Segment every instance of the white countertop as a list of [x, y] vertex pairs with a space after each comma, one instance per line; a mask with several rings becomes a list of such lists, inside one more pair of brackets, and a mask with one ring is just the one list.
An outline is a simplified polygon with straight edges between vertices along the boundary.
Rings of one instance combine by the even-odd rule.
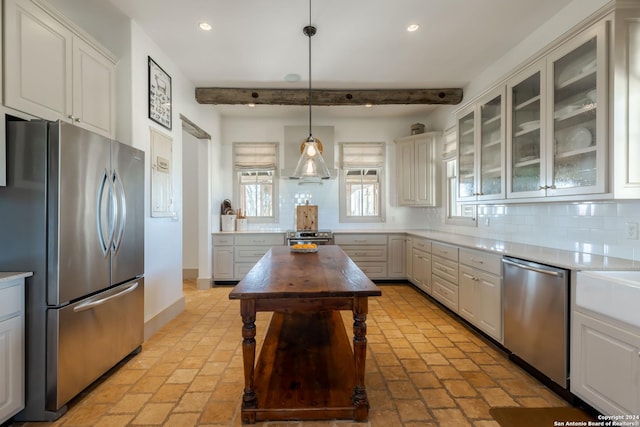
[[557, 249], [526, 244], [502, 241], [463, 235], [423, 230], [406, 230], [407, 234], [426, 238], [465, 247], [528, 260], [567, 269], [576, 270], [640, 270], [640, 261], [590, 254], [581, 252]]
[[0, 283], [17, 279], [29, 277], [33, 275], [33, 273], [29, 272], [0, 272]]
[[[389, 229], [380, 230], [370, 229], [341, 229], [333, 230], [333, 234], [406, 234], [425, 238], [462, 247], [471, 248], [541, 263], [572, 270], [640, 270], [640, 261], [591, 254], [581, 252], [557, 249], [532, 245], [443, 232], [426, 230], [411, 230]], [[214, 234], [277, 233], [285, 233], [287, 230], [275, 229], [266, 229], [264, 230], [251, 230], [240, 232], [214, 232]]]

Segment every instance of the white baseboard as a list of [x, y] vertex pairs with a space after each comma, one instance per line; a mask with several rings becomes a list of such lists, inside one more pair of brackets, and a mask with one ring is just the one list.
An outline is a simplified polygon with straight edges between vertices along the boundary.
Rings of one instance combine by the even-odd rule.
[[198, 277], [198, 269], [196, 268], [184, 268], [182, 274], [183, 280], [186, 279], [197, 279]]
[[144, 339], [145, 341], [151, 337], [155, 333], [174, 318], [185, 310], [185, 300], [183, 295], [182, 297], [162, 311], [152, 318], [145, 322], [144, 329]]
[[198, 290], [206, 290], [211, 288], [212, 286], [212, 281], [210, 277], [208, 278], [199, 278], [198, 277], [196, 286]]

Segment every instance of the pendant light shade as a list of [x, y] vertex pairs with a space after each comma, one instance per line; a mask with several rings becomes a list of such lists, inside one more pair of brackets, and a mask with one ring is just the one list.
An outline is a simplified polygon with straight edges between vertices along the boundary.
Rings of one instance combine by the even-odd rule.
[[323, 179], [330, 179], [330, 173], [328, 169], [315, 139], [310, 135], [304, 143], [303, 150], [292, 177], [294, 179], [300, 179], [309, 182], [316, 182]]
[[309, 25], [303, 28], [303, 33], [309, 38], [309, 88], [308, 92], [309, 112], [309, 135], [305, 142], [301, 155], [291, 179], [300, 179], [300, 183], [307, 182], [321, 182], [321, 180], [330, 178], [330, 173], [315, 139], [312, 134], [312, 97], [311, 74], [311, 37], [316, 34], [317, 30], [311, 23], [311, 0], [309, 0]]

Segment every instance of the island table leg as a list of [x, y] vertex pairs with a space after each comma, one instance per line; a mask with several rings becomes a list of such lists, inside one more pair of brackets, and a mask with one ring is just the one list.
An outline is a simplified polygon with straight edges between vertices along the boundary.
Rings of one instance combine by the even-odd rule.
[[257, 408], [257, 399], [254, 387], [254, 372], [255, 362], [256, 342], [255, 338], [256, 334], [256, 327], [255, 323], [256, 315], [256, 307], [255, 300], [241, 300], [241, 314], [243, 325], [242, 332], [243, 340], [242, 344], [244, 371], [245, 386], [242, 401], [242, 423], [256, 423], [256, 415], [255, 411], [245, 411], [248, 409], [253, 409]]
[[353, 327], [354, 336], [353, 340], [354, 344], [355, 384], [353, 397], [354, 409], [354, 419], [357, 421], [366, 421], [368, 417], [369, 405], [365, 385], [365, 373], [366, 351], [367, 342], [366, 337], [366, 321], [368, 310], [368, 301], [367, 297], [355, 297], [353, 307], [353, 316], [354, 320]]

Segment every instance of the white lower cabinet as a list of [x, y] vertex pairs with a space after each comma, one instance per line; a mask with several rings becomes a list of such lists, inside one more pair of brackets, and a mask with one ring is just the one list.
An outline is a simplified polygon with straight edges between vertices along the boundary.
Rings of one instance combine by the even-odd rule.
[[339, 246], [370, 279], [384, 279], [388, 277], [387, 262], [388, 264], [387, 238], [387, 234], [344, 234], [340, 233], [334, 235], [335, 244]]
[[271, 247], [284, 245], [284, 233], [249, 233], [233, 234], [215, 234], [213, 237], [213, 276], [214, 282], [219, 281], [232, 281], [241, 280]]
[[431, 274], [431, 254], [415, 248], [412, 249], [412, 262], [413, 280], [410, 281], [416, 286], [431, 296], [432, 293]]
[[24, 278], [8, 280], [4, 282], [0, 281], [0, 423], [4, 422], [23, 409], [25, 404], [24, 361], [25, 354], [24, 335], [25, 331], [24, 308]]
[[214, 277], [215, 280], [232, 280], [234, 277], [234, 251], [232, 246], [230, 247], [219, 247], [214, 249], [214, 261], [213, 265]]
[[459, 314], [468, 321], [496, 340], [502, 343], [502, 290], [501, 267], [501, 257], [483, 252], [469, 249], [460, 249], [459, 258]]
[[640, 415], [640, 329], [629, 326], [625, 328], [613, 321], [609, 322], [604, 317], [598, 318], [573, 309], [572, 316], [571, 375], [570, 391], [604, 414], [613, 415]]
[[413, 283], [413, 244], [414, 238], [409, 236], [406, 238], [405, 253], [405, 263], [406, 279]]
[[458, 313], [459, 307], [458, 272], [458, 248], [454, 246], [438, 242], [432, 242], [431, 261], [432, 296], [440, 302], [456, 313]]
[[411, 275], [408, 276], [409, 281], [426, 293], [431, 295], [432, 291], [431, 278], [431, 241], [427, 239], [419, 237], [414, 237], [411, 242], [409, 263], [410, 267]]
[[407, 265], [406, 256], [406, 246], [410, 244], [410, 240], [404, 235], [388, 235], [388, 248], [387, 271], [387, 278], [407, 278], [406, 263]]

